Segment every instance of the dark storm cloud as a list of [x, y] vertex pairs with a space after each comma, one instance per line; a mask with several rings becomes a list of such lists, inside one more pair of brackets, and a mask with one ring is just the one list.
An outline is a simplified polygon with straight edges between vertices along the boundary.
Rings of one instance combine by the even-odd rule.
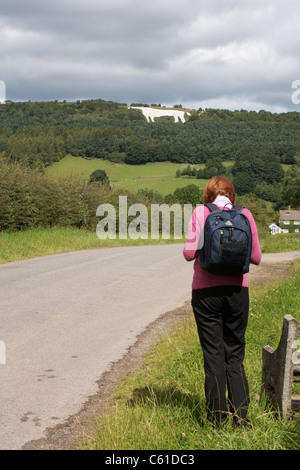
[[68, 0], [45, 2], [34, 0], [2, 0], [0, 18], [0, 80], [5, 80], [8, 99], [21, 100], [101, 98], [130, 103], [134, 101], [167, 104], [181, 103], [193, 107], [226, 107], [234, 109], [298, 110], [291, 102], [291, 83], [300, 77], [298, 45], [299, 35], [298, 20], [300, 9], [294, 0], [229, 0], [225, 2], [214, 0], [152, 0], [147, 3], [139, 0]]

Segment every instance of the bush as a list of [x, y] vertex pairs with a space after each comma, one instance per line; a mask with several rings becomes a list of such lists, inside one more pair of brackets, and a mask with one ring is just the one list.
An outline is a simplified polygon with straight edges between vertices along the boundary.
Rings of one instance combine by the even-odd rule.
[[89, 180], [89, 183], [99, 183], [105, 185], [109, 188], [110, 187], [109, 180], [109, 179], [105, 171], [106, 170], [98, 169], [91, 173]]
[[250, 193], [254, 189], [256, 184], [255, 177], [254, 177], [249, 173], [245, 172], [241, 172], [234, 176], [233, 180], [233, 184], [235, 188], [237, 194], [242, 195]]
[[108, 190], [101, 185], [89, 184], [82, 180], [77, 180], [67, 177], [56, 179], [52, 177], [46, 176], [37, 169], [31, 169], [19, 163], [8, 163], [0, 157], [0, 231], [7, 230], [20, 230], [32, 227], [48, 227], [57, 226], [83, 228], [90, 228], [95, 227], [97, 222], [96, 212], [97, 206], [108, 199]]
[[191, 204], [194, 206], [203, 202], [203, 197], [202, 199], [203, 192], [198, 186], [194, 184], [190, 184], [182, 188], [176, 188], [173, 194], [173, 200], [174, 202], [178, 202], [180, 204]]

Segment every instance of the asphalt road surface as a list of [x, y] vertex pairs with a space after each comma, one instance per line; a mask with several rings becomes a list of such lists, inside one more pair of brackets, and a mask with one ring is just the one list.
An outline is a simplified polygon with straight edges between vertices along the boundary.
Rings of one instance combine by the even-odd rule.
[[[183, 245], [129, 247], [90, 250], [43, 257], [0, 265], [0, 376], [1, 380], [0, 395], [0, 449], [20, 450], [29, 441], [42, 438], [47, 428], [52, 428], [78, 413], [88, 398], [97, 392], [99, 378], [110, 369], [111, 365], [122, 358], [148, 325], [165, 313], [181, 306], [190, 299], [193, 264], [185, 261], [182, 254]], [[264, 259], [270, 262], [294, 260], [295, 254], [280, 254], [276, 256], [266, 254]]]
[[182, 254], [182, 245], [124, 247], [82, 251], [10, 263], [0, 266], [0, 362], [6, 362], [0, 365], [0, 449], [20, 449], [28, 441], [41, 438], [46, 428], [55, 426], [79, 411], [89, 396], [97, 392], [97, 381], [113, 362], [120, 360], [128, 348], [134, 344], [138, 336], [151, 323], [164, 313], [181, 306], [189, 298], [193, 264], [185, 261]]

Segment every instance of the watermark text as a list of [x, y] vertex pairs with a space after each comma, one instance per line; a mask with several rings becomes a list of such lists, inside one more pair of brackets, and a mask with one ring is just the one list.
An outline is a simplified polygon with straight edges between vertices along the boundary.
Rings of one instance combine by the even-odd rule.
[[295, 340], [292, 344], [292, 348], [295, 349], [297, 349], [293, 352], [292, 357], [292, 361], [294, 365], [300, 365], [300, 340]]
[[6, 346], [4, 341], [0, 340], [0, 364], [4, 365], [5, 363], [6, 365]]
[[[127, 196], [119, 196], [119, 208], [109, 203], [105, 203], [98, 206], [96, 214], [100, 219], [96, 228], [96, 233], [99, 239], [137, 239], [149, 239], [156, 240], [160, 238], [167, 240], [173, 238], [179, 241], [190, 234], [191, 228], [190, 223], [193, 211], [193, 204], [183, 204], [175, 203], [171, 205], [165, 204], [151, 204], [150, 208], [141, 203], [134, 203], [128, 207]], [[197, 226], [194, 226], [192, 235], [199, 231]], [[199, 220], [201, 225], [204, 220]]]
[[0, 81], [0, 102], [1, 104], [5, 103], [6, 99], [6, 89], [5, 82], [1, 80]]
[[292, 82], [292, 88], [295, 89], [296, 89], [292, 94], [292, 95], [291, 99], [293, 104], [297, 105], [300, 104], [300, 80], [296, 80]]

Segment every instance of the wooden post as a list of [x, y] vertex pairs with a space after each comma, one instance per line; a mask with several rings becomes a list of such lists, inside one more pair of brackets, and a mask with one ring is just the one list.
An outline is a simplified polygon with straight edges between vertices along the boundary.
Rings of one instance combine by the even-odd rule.
[[263, 347], [262, 354], [262, 390], [271, 400], [274, 404], [278, 406], [281, 414], [284, 418], [289, 419], [292, 411], [292, 386], [294, 379], [294, 370], [299, 369], [293, 362], [293, 354], [296, 348], [297, 328], [297, 320], [290, 315], [286, 315], [283, 320], [283, 325], [281, 337], [279, 344], [276, 350], [267, 345]]

